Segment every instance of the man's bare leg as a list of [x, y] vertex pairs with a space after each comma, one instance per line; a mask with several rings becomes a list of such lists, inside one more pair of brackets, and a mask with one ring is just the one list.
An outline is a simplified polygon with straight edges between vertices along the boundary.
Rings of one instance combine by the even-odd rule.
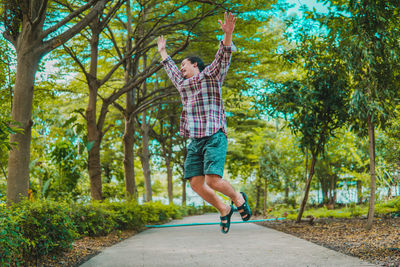
[[[229, 182], [223, 179], [218, 175], [210, 174], [206, 174], [205, 177], [206, 184], [211, 188], [229, 197], [234, 203], [237, 207], [239, 207], [244, 204], [245, 201], [241, 193], [236, 192], [232, 186]], [[239, 211], [239, 213], [244, 211], [242, 209], [237, 211]], [[245, 218], [249, 215], [245, 215], [244, 218]]]
[[205, 182], [205, 176], [195, 176], [191, 178], [190, 177], [190, 182], [191, 188], [205, 200], [213, 206], [220, 212], [221, 216], [224, 216], [229, 213], [230, 209], [230, 207], [223, 203], [219, 197], [215, 194], [214, 190], [209, 187]]
[[[217, 208], [219, 212], [221, 217], [225, 216], [226, 215], [231, 211], [231, 207], [223, 203], [219, 197], [215, 194], [214, 190], [209, 187], [205, 181], [205, 176], [195, 176], [189, 179], [191, 183], [190, 184], [193, 190], [198, 194], [206, 201], [216, 208]], [[222, 219], [222, 223], [227, 223], [227, 221]]]

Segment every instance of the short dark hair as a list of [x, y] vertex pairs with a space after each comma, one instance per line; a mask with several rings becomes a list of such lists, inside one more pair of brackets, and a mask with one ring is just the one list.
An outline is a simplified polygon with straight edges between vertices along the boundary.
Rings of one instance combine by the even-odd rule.
[[189, 56], [185, 58], [188, 59], [192, 64], [197, 63], [197, 67], [198, 67], [200, 72], [202, 72], [206, 66], [205, 65], [203, 61], [200, 57], [196, 56]]

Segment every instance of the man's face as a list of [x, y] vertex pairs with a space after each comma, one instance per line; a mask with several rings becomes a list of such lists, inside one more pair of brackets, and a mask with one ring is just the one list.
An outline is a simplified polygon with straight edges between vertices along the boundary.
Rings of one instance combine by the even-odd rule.
[[191, 63], [188, 59], [184, 59], [181, 64], [180, 71], [181, 71], [184, 78], [187, 79], [192, 77], [199, 72], [196, 61], [195, 63]]

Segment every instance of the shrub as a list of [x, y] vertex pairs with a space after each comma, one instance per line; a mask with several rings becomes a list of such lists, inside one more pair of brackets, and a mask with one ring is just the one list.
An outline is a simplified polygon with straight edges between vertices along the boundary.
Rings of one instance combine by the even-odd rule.
[[10, 215], [9, 211], [5, 207], [0, 209], [0, 266], [11, 265], [17, 265], [22, 262], [21, 256], [26, 248], [27, 247], [27, 243], [21, 232], [21, 230], [17, 223]]
[[101, 203], [97, 202], [90, 202], [92, 203], [80, 204], [72, 204], [71, 207], [70, 214], [75, 224], [77, 231], [80, 236], [97, 236], [106, 235], [114, 229], [116, 225], [115, 218], [115, 214], [111, 211], [107, 209], [106, 204]]
[[392, 199], [387, 202], [376, 205], [376, 214], [378, 214], [383, 215], [388, 214], [394, 217], [399, 217], [400, 215], [400, 197], [397, 197]]
[[140, 218], [140, 206], [134, 201], [128, 201], [126, 202], [115, 202], [107, 204], [107, 209], [113, 212], [114, 216], [115, 225], [116, 229], [120, 230], [131, 229], [140, 229], [144, 224]]
[[[8, 219], [13, 225], [14, 221], [17, 225], [14, 229], [20, 232], [23, 236], [26, 246], [23, 250], [23, 256], [28, 258], [34, 256], [36, 257], [47, 254], [53, 251], [66, 249], [71, 247], [73, 241], [77, 236], [74, 224], [69, 215], [68, 206], [64, 203], [59, 203], [45, 200], [32, 202], [28, 200], [24, 200], [12, 207], [12, 212], [8, 217]], [[11, 229], [15, 226], [11, 225]]]
[[146, 223], [164, 222], [169, 220], [172, 219], [181, 218], [182, 216], [182, 212], [181, 212], [179, 207], [174, 205], [163, 205], [162, 203], [158, 202], [149, 202], [144, 204], [140, 207], [142, 208], [141, 215], [142, 219]]

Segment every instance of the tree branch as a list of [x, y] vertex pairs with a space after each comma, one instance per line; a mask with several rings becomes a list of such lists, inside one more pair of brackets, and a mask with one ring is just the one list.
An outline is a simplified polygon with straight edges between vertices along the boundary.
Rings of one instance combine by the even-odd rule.
[[15, 39], [6, 31], [3, 32], [3, 37], [7, 40], [15, 47], [17, 47], [17, 43], [16, 39]]
[[118, 0], [118, 1], [109, 11], [106, 15], [102, 22], [101, 21], [101, 26], [103, 29], [105, 25], [108, 25], [108, 23], [119, 8], [121, 7], [125, 0]]
[[[41, 38], [42, 36], [42, 39], [46, 38], [49, 34], [57, 30], [76, 17], [80, 15], [86, 10], [90, 8], [93, 4], [97, 2], [97, 0], [90, 0], [88, 3], [82, 6], [71, 13], [62, 20], [56, 24], [44, 31], [43, 32]], [[88, 17], [89, 15], [93, 10], [87, 15]]]
[[76, 55], [73, 50], [68, 47], [64, 44], [63, 43], [63, 47], [66, 52], [71, 56], [78, 65], [84, 74], [86, 78], [88, 82], [89, 80], [89, 74], [86, 70], [85, 68]]
[[77, 114], [78, 112], [87, 122], [87, 117], [86, 116], [82, 110], [76, 110]]
[[115, 125], [113, 124], [109, 124], [111, 125], [108, 125], [102, 133], [103, 137], [109, 129]]
[[125, 112], [126, 112], [124, 108], [116, 102], [113, 102], [114, 107], [118, 109], [121, 113], [125, 114]]
[[[107, 27], [106, 27], [110, 34], [110, 39], [112, 42], [117, 53], [119, 58], [122, 59], [122, 57], [123, 57], [121, 52], [119, 48], [114, 35], [111, 28], [110, 28], [108, 24]], [[108, 36], [107, 33], [106, 36]]]
[[163, 94], [153, 98], [145, 102], [144, 102], [133, 111], [132, 114], [134, 116], [152, 107], [161, 104], [158, 101], [164, 98], [176, 94], [173, 92], [168, 92], [170, 93]]
[[32, 22], [32, 26], [33, 28], [37, 26], [43, 19], [43, 17], [45, 13], [47, 6], [48, 0], [42, 0], [40, 8], [38, 14], [34, 20]]
[[[101, 10], [103, 10], [106, 3], [107, 2], [111, 0], [97, 0], [97, 3], [87, 15], [72, 27], [68, 30], [53, 38], [43, 43], [43, 44], [40, 48], [41, 52], [44, 54], [56, 48], [64, 43], [78, 33], [84, 28], [99, 14]], [[92, 0], [88, 3], [91, 3], [96, 0]], [[44, 38], [47, 35], [43, 35]], [[75, 17], [77, 16], [76, 14]]]

